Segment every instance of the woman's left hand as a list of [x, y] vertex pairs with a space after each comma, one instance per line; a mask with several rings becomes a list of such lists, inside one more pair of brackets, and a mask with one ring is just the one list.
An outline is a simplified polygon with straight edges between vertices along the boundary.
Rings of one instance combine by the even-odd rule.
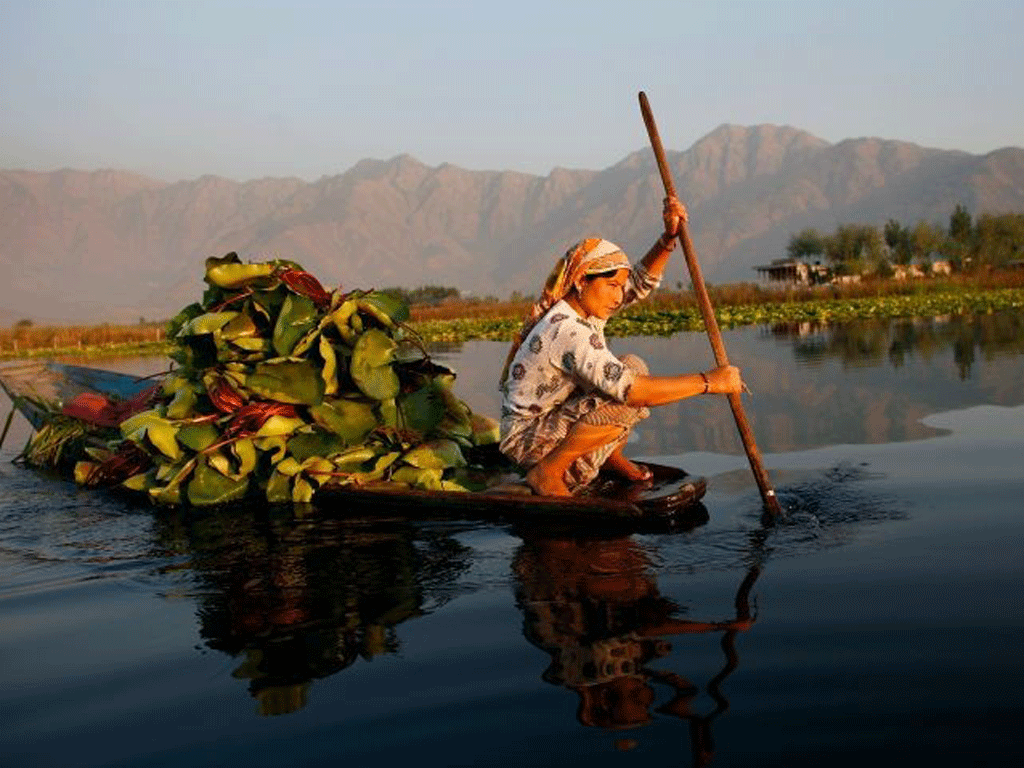
[[688, 221], [688, 213], [686, 207], [674, 196], [664, 198], [663, 217], [665, 229], [664, 233], [666, 237], [673, 238], [677, 235], [681, 226]]

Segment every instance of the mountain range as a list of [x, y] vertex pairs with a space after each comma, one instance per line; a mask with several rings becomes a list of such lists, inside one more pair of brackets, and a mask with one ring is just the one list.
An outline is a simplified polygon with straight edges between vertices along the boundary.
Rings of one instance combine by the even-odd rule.
[[[245, 261], [279, 257], [297, 261], [327, 284], [355, 288], [433, 285], [455, 286], [465, 293], [506, 297], [513, 291], [536, 294], [557, 256], [582, 236], [599, 235], [613, 240], [638, 259], [659, 234], [662, 188], [650, 149], [643, 149], [600, 171], [556, 168], [547, 177], [509, 171], [472, 171], [448, 164], [430, 167], [405, 154], [388, 160], [364, 160], [342, 173], [310, 182], [290, 177], [238, 182], [214, 176], [169, 183], [118, 170], [0, 171], [0, 267], [6, 276], [0, 296], [0, 326], [25, 318], [38, 322], [124, 322], [166, 318], [201, 295], [204, 258], [236, 250]], [[690, 229], [706, 278], [715, 283], [757, 279], [753, 267], [784, 255], [790, 235], [808, 226], [829, 232], [839, 223], [945, 222], [958, 202], [974, 214], [1024, 211], [1024, 148], [1004, 148], [982, 155], [928, 148], [901, 141], [865, 138], [829, 143], [794, 127], [721, 125], [686, 150], [667, 153], [677, 188], [690, 213]], [[665, 276], [669, 285], [689, 281], [679, 257]]]

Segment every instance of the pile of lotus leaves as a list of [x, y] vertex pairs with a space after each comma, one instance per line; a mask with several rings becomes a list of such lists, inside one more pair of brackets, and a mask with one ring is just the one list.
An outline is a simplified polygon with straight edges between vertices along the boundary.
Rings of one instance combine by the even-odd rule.
[[319, 488], [347, 486], [380, 486], [449, 491], [468, 490], [467, 449], [494, 443], [498, 438], [496, 421], [476, 414], [453, 393], [454, 372], [431, 361], [416, 336], [405, 325], [409, 308], [393, 295], [372, 291], [328, 292], [297, 264], [283, 260], [244, 264], [235, 253], [206, 260], [206, 289], [201, 302], [185, 307], [170, 323], [168, 335], [177, 345], [171, 356], [179, 365], [167, 375], [151, 407], [124, 420], [109, 450], [90, 450], [90, 459], [75, 465], [76, 480], [95, 485], [112, 479], [163, 504], [213, 505], [259, 495], [271, 502], [310, 502]]

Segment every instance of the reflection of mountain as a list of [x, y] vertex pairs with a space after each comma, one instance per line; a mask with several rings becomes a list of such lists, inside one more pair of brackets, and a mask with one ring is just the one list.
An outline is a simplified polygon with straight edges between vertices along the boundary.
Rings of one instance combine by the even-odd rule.
[[343, 670], [361, 657], [367, 661], [378, 655], [395, 652], [399, 646], [396, 625], [425, 614], [443, 602], [457, 575], [469, 566], [469, 551], [441, 531], [420, 529], [408, 524], [367, 524], [335, 520], [267, 520], [239, 510], [222, 510], [187, 521], [178, 516], [161, 517], [160, 543], [165, 549], [189, 555], [196, 585], [201, 634], [209, 647], [243, 659], [233, 675], [249, 681], [249, 691], [258, 701], [261, 715], [292, 713], [304, 705], [311, 681]]
[[[656, 698], [656, 685], [672, 697], [655, 712], [688, 721], [695, 766], [708, 764], [713, 754], [711, 724], [729, 705], [719, 686], [738, 664], [734, 636], [754, 624], [747, 597], [759, 570], [751, 568], [737, 593], [735, 619], [708, 621], [680, 618], [686, 609], [660, 594], [649, 557], [630, 537], [606, 539], [526, 535], [512, 565], [517, 579], [517, 602], [523, 613], [525, 638], [552, 657], [543, 677], [549, 683], [566, 687], [578, 695], [577, 718], [582, 725], [617, 730], [645, 725], [655, 718], [651, 710]], [[652, 663], [672, 651], [666, 637], [723, 632], [724, 667], [705, 687], [717, 706], [705, 716], [694, 711], [693, 702], [702, 690], [679, 674], [654, 667]], [[620, 741], [619, 746], [631, 746], [630, 742]]]

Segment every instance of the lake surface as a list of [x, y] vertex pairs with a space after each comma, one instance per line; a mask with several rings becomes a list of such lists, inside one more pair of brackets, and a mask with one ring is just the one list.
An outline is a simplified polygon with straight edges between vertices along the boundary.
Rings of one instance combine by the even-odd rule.
[[[1021, 765], [1023, 760], [1024, 667], [1021, 662], [1024, 560], [1024, 313], [1004, 313], [977, 318], [732, 331], [724, 341], [751, 389], [747, 413], [787, 514], [775, 527], [762, 527], [758, 496], [723, 398], [701, 398], [656, 409], [629, 444], [629, 453], [708, 476], [707, 519], [672, 533], [616, 536], [464, 521], [411, 521], [383, 510], [379, 519], [304, 518], [258, 510], [189, 515], [139, 506], [11, 466], [29, 432], [18, 417], [0, 457], [0, 759], [4, 766], [208, 766], [841, 765]], [[497, 413], [496, 377], [506, 345], [475, 341], [435, 353], [459, 371], [458, 392], [478, 410]], [[699, 333], [613, 340], [614, 350], [642, 355], [656, 374], [711, 367], [710, 347]], [[163, 367], [153, 359], [92, 363], [143, 374]]]

